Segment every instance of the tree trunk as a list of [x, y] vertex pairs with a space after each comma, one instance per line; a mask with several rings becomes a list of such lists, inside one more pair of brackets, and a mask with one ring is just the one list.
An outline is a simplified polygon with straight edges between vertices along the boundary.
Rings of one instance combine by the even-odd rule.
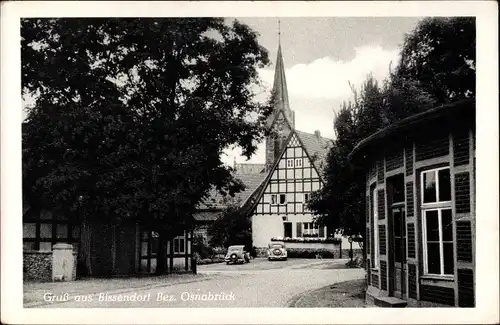
[[84, 216], [81, 229], [80, 240], [79, 252], [78, 257], [78, 264], [81, 268], [85, 268], [81, 274], [89, 276], [92, 276], [91, 253], [91, 249], [92, 229], [87, 219], [86, 213], [84, 211]]
[[166, 262], [165, 256], [166, 248], [166, 231], [163, 229], [159, 229], [159, 236], [158, 240], [159, 244], [157, 254], [157, 262], [156, 275], [160, 275], [165, 274], [166, 268], [165, 262]]

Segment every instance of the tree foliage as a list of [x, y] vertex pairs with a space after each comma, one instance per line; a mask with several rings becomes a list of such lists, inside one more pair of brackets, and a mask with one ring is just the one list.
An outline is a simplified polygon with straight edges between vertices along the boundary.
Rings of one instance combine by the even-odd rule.
[[255, 141], [262, 139], [265, 108], [253, 101], [252, 85], [258, 83], [256, 68], [268, 64], [267, 52], [256, 42], [256, 33], [236, 21], [230, 26], [221, 19], [25, 19], [22, 24], [22, 56], [23, 88], [26, 93], [37, 94], [36, 104], [29, 110], [24, 132], [25, 181], [28, 197], [37, 197], [39, 204], [56, 208], [80, 208], [79, 196], [91, 208], [117, 217], [132, 214], [144, 215], [143, 209], [151, 216], [171, 219], [200, 200], [213, 184], [221, 190], [237, 189], [238, 185], [220, 159], [220, 155], [227, 146], [237, 143], [249, 157], [256, 149]]
[[85, 220], [102, 220], [115, 223], [125, 218], [166, 229], [174, 229], [191, 221], [190, 215], [212, 187], [225, 194], [241, 190], [242, 184], [233, 178], [230, 168], [225, 166], [220, 159], [223, 149], [237, 144], [249, 158], [265, 134], [265, 121], [271, 110], [268, 104], [263, 105], [254, 100], [254, 88], [260, 84], [256, 69], [269, 63], [267, 51], [257, 43], [257, 34], [244, 24], [219, 18], [139, 19], [22, 19], [22, 78], [23, 96], [36, 98], [34, 105], [28, 108], [27, 119], [23, 126], [23, 196], [30, 205], [66, 214], [71, 218], [85, 216]]
[[214, 222], [209, 225], [208, 234], [210, 237], [210, 244], [215, 247], [223, 247], [227, 248], [231, 245], [245, 245], [247, 250], [251, 250], [252, 246], [251, 223], [251, 218], [248, 213], [244, 213], [239, 204], [230, 204]]
[[349, 154], [358, 142], [381, 129], [397, 121], [441, 104], [473, 96], [475, 84], [475, 18], [460, 17], [458, 18], [427, 18], [421, 21], [412, 33], [406, 36], [400, 56], [399, 64], [394, 71], [390, 70], [389, 76], [380, 87], [371, 74], [363, 84], [359, 93], [353, 87], [353, 101], [343, 104], [335, 118], [334, 127], [336, 137], [327, 159], [325, 186], [313, 194], [308, 207], [317, 215], [317, 221], [347, 235], [364, 235], [365, 227], [365, 197], [366, 183], [365, 174], [353, 169], [348, 159]]
[[438, 104], [442, 104], [475, 96], [476, 31], [474, 17], [458, 17], [448, 18], [434, 17], [424, 19], [419, 23], [414, 31], [406, 36], [402, 50], [401, 58], [396, 74], [403, 80], [418, 80], [420, 87], [435, 98]]

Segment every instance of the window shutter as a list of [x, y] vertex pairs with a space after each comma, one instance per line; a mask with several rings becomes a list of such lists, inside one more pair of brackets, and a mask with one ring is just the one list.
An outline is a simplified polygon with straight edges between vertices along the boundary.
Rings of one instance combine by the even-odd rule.
[[325, 234], [324, 233], [324, 226], [320, 226], [319, 229], [319, 237], [322, 238], [323, 238]]
[[300, 222], [299, 221], [296, 225], [297, 235], [295, 236], [299, 237], [302, 237], [302, 223]]

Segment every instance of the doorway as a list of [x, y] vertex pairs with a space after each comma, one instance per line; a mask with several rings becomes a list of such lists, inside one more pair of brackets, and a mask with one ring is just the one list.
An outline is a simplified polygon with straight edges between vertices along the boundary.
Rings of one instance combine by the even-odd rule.
[[292, 236], [292, 223], [290, 222], [284, 222], [284, 235], [285, 239], [287, 237], [291, 238]]
[[157, 254], [159, 243], [158, 233], [154, 231], [146, 230], [141, 231], [140, 254], [139, 273], [155, 273], [157, 264]]
[[394, 264], [393, 291], [395, 297], [403, 299], [406, 292], [405, 266], [406, 262], [406, 249], [405, 212], [404, 205], [398, 205], [392, 207], [391, 211], [393, 243], [393, 247], [392, 251]]

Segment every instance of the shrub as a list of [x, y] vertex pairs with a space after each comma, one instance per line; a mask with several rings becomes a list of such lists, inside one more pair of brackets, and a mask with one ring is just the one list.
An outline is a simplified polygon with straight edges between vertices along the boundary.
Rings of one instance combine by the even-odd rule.
[[289, 258], [317, 258], [317, 256], [323, 258], [335, 258], [335, 251], [326, 249], [322, 249], [314, 248], [309, 249], [303, 248], [305, 249], [299, 248], [287, 248], [287, 253]]
[[364, 268], [365, 264], [363, 257], [358, 255], [351, 261], [350, 259], [345, 265], [350, 268]]
[[275, 237], [271, 238], [271, 241], [288, 242], [304, 243], [302, 242], [310, 243], [333, 243], [340, 244], [342, 240], [339, 238], [330, 237], [326, 238], [312, 237], [305, 236], [307, 237], [292, 237], [294, 238], [286, 237]]
[[197, 236], [194, 238], [193, 245], [193, 249], [194, 253], [198, 255], [200, 259], [212, 258], [216, 254], [215, 249], [208, 245], [208, 244], [204, 239], [202, 236]]

